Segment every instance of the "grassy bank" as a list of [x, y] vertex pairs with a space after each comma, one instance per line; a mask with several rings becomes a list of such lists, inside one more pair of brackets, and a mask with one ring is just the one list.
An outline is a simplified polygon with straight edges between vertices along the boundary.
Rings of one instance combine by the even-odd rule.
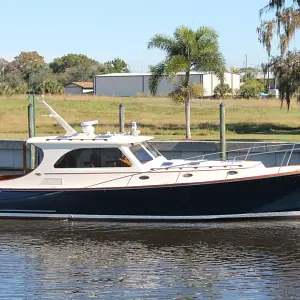
[[[45, 99], [64, 119], [78, 130], [80, 130], [80, 121], [99, 120], [99, 124], [96, 128], [96, 132], [101, 133], [108, 131], [114, 132], [118, 130], [118, 108], [120, 103], [125, 103], [126, 130], [130, 130], [131, 121], [136, 121], [143, 135], [155, 135], [156, 139], [171, 140], [181, 140], [185, 138], [184, 105], [173, 103], [169, 98], [127, 97], [129, 98], [111, 97], [75, 96], [71, 97], [59, 96], [46, 96]], [[233, 140], [262, 140], [285, 141], [300, 141], [300, 107], [294, 103], [289, 113], [284, 109], [280, 110], [280, 104], [278, 100], [224, 100], [226, 106], [227, 138]], [[28, 138], [27, 127], [27, 97], [23, 96], [0, 97], [0, 139], [14, 138], [23, 139]], [[191, 123], [193, 140], [217, 140], [219, 136], [218, 128], [220, 100], [192, 100]], [[42, 104], [37, 104], [37, 135], [45, 135], [62, 134], [64, 132], [54, 119], [42, 116], [48, 113]]]

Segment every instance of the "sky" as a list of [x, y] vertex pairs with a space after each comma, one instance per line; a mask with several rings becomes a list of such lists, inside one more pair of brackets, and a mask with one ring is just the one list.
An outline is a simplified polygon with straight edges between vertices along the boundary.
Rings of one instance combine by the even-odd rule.
[[[202, 0], [126, 0], [91, 0], [87, 1], [67, 0], [10, 0], [1, 2], [1, 15], [0, 19], [1, 37], [0, 57], [4, 58], [10, 61], [22, 51], [36, 51], [45, 58], [45, 62], [50, 62], [55, 58], [70, 53], [84, 54], [103, 63], [117, 57], [126, 60], [132, 72], [147, 72], [149, 65], [157, 63], [164, 58], [164, 53], [158, 50], [147, 50], [147, 43], [152, 36], [158, 33], [172, 35], [177, 26], [184, 25], [196, 29], [201, 26], [208, 26], [214, 28], [219, 34], [220, 49], [226, 60], [227, 66], [244, 67], [246, 54], [248, 59], [248, 66], [253, 67], [257, 66], [268, 59], [265, 49], [258, 41], [256, 30], [260, 23], [259, 9], [267, 4], [269, 0], [216, 0], [212, 1]], [[296, 37], [291, 44], [291, 48], [296, 47], [299, 42]], [[275, 40], [272, 54], [278, 54], [277, 45]]]

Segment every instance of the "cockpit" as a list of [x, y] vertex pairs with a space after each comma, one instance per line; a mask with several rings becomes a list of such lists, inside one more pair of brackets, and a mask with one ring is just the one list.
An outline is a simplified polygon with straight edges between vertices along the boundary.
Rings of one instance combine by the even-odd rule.
[[[131, 167], [133, 163], [130, 157], [128, 157], [127, 153], [123, 151], [123, 147], [119, 148], [111, 147], [101, 147], [97, 146], [99, 147], [80, 148], [72, 150], [66, 153], [56, 161], [53, 167], [57, 169], [64, 168], [100, 168], [123, 167]], [[133, 145], [128, 148], [130, 152], [141, 164], [145, 164], [162, 155], [148, 142], [147, 141]]]

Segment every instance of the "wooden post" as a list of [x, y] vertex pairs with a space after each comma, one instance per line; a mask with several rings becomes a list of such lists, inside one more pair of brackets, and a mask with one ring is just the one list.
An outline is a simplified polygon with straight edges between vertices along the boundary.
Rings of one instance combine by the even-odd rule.
[[220, 105], [220, 145], [221, 159], [225, 161], [226, 159], [226, 138], [225, 134], [226, 130], [225, 117], [225, 104], [222, 102]]
[[125, 132], [124, 123], [124, 118], [125, 108], [124, 104], [120, 104], [119, 107], [119, 121], [120, 133], [124, 133]]
[[32, 96], [33, 112], [33, 136], [36, 136], [36, 96], [34, 92]]
[[23, 145], [23, 171], [25, 175], [27, 172], [27, 151], [26, 142], [24, 142]]
[[[33, 104], [29, 103], [28, 106], [28, 126], [29, 138], [32, 138], [34, 135], [34, 129], [33, 112]], [[30, 168], [33, 169], [35, 168], [35, 150], [33, 145], [31, 143], [30, 148], [30, 153], [31, 157], [30, 162]]]

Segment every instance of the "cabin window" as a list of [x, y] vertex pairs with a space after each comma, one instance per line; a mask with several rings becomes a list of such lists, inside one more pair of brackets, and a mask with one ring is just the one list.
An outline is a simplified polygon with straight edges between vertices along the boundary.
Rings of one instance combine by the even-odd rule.
[[152, 146], [149, 142], [143, 142], [142, 145], [152, 154], [154, 158], [156, 158], [160, 156], [162, 155], [157, 151], [157, 149], [156, 148]]
[[56, 168], [99, 168], [122, 167], [131, 167], [131, 163], [123, 153], [117, 148], [88, 148], [84, 149], [78, 149], [68, 152], [57, 161], [54, 166]]
[[142, 145], [138, 144], [139, 145], [132, 146], [130, 149], [131, 151], [140, 162], [144, 164], [145, 163], [149, 162], [149, 161], [153, 160], [153, 158], [145, 149]]

